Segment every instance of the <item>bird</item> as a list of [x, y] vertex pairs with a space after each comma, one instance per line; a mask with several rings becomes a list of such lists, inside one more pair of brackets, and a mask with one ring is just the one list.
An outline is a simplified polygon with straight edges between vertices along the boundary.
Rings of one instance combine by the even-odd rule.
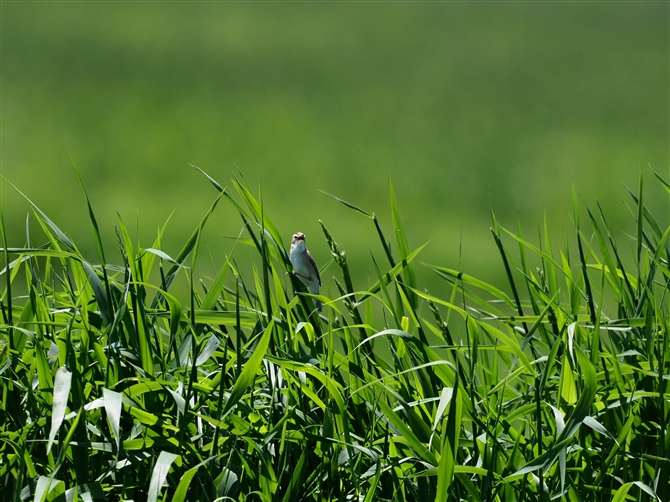
[[[306, 287], [309, 293], [317, 295], [321, 284], [321, 280], [318, 268], [312, 256], [305, 246], [305, 235], [301, 232], [296, 232], [292, 237], [289, 259], [293, 267], [293, 272]], [[318, 310], [321, 311], [321, 302], [315, 299], [315, 304]]]

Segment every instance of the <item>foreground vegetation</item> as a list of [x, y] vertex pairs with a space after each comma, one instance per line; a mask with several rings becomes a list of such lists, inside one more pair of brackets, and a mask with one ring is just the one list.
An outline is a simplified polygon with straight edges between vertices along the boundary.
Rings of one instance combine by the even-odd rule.
[[[161, 251], [162, 228], [151, 247], [140, 247], [120, 220], [116, 228], [122, 263], [108, 264], [92, 207], [89, 212], [98, 252], [97, 264], [85, 259], [70, 238], [33, 203], [33, 215], [48, 240], [38, 245], [27, 224], [25, 247], [11, 247], [3, 236], [1, 356], [0, 473], [2, 500], [284, 500], [500, 500], [668, 500], [670, 496], [670, 375], [668, 233], [645, 207], [642, 186], [632, 195], [631, 214], [637, 223], [631, 252], [618, 244], [618, 230], [610, 228], [600, 207], [586, 210], [574, 195], [574, 225], [558, 248], [544, 230], [538, 245], [492, 221], [492, 235], [509, 281], [505, 292], [457, 270], [425, 264], [444, 280], [446, 296], [426, 292], [415, 281], [418, 250], [410, 249], [391, 186], [394, 245], [386, 238], [377, 217], [343, 201], [379, 235], [385, 256], [373, 256], [374, 284], [364, 289], [349, 273], [346, 255], [322, 223], [332, 254], [324, 275], [336, 272], [337, 298], [318, 297], [325, 303], [321, 313], [292, 274], [284, 238], [296, 229], [278, 231], [243, 179], [232, 177], [229, 189], [207, 176], [219, 194], [177, 257]], [[196, 273], [202, 254], [201, 231], [218, 203], [231, 203], [245, 229], [215, 277], [201, 281]], [[257, 257], [247, 277], [235, 257], [253, 247]], [[170, 293], [180, 276], [187, 280], [188, 295]]]

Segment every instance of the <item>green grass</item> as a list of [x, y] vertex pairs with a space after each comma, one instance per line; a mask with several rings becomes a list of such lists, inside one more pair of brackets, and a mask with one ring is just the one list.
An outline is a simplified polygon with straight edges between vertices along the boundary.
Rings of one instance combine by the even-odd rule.
[[[180, 252], [171, 257], [161, 249], [164, 228], [148, 248], [135, 241], [121, 219], [115, 227], [122, 259], [118, 265], [105, 261], [109, 243], [104, 243], [88, 196], [89, 217], [97, 250], [96, 260], [86, 259], [63, 231], [31, 202], [34, 217], [26, 224], [26, 239], [22, 247], [6, 242], [3, 223], [2, 345], [1, 346], [0, 480], [3, 500], [667, 500], [670, 496], [669, 228], [665, 230], [644, 205], [641, 173], [639, 189], [632, 194], [631, 217], [638, 223], [627, 253], [599, 207], [586, 209], [574, 194], [574, 228], [566, 231], [561, 247], [543, 230], [537, 243], [501, 226], [493, 215], [491, 244], [499, 253], [508, 285], [489, 285], [457, 269], [419, 264], [421, 248], [411, 249], [392, 187], [390, 192], [393, 238], [385, 235], [376, 216], [346, 202], [352, 218], [369, 218], [370, 232], [378, 234], [383, 246], [383, 256], [373, 256], [373, 269], [367, 287], [350, 275], [345, 251], [322, 223], [324, 237], [333, 254], [323, 275], [333, 275], [339, 298], [319, 297], [325, 303], [322, 313], [292, 274], [284, 236], [263, 211], [263, 202], [241, 177], [232, 176], [227, 187], [208, 177], [214, 189], [211, 208], [198, 224]], [[216, 207], [226, 205], [241, 221], [243, 232], [213, 278], [203, 278], [206, 244], [200, 234]], [[415, 268], [425, 265], [445, 281], [439, 294], [429, 293], [417, 283]], [[238, 264], [250, 248], [255, 257], [248, 273]], [[28, 223], [36, 221], [46, 237], [38, 243]], [[180, 280], [187, 284], [185, 295], [175, 291]]]

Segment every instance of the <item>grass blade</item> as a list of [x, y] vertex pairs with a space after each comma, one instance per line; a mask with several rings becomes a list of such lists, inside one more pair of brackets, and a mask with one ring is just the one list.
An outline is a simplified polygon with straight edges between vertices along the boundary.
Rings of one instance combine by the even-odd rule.
[[109, 424], [116, 442], [117, 452], [120, 451], [121, 434], [120, 429], [120, 420], [122, 408], [122, 395], [106, 388], [103, 388], [103, 396], [104, 406]]
[[274, 321], [270, 321], [259, 341], [253, 353], [249, 359], [245, 364], [240, 375], [235, 382], [230, 394], [219, 416], [222, 418], [231, 411], [234, 405], [239, 401], [246, 391], [251, 385], [259, 368], [268, 348], [274, 323]]
[[48, 440], [47, 453], [51, 450], [56, 434], [64, 420], [72, 378], [72, 373], [64, 367], [60, 367], [57, 371], [54, 382], [53, 397], [53, 404], [51, 418], [51, 427]]
[[413, 265], [407, 260], [410, 254], [410, 250], [406, 234], [400, 213], [392, 183], [389, 175], [389, 191], [391, 203], [392, 217], [401, 262], [406, 264], [403, 270], [403, 276], [404, 282], [410, 289], [407, 293], [408, 299], [413, 308], [417, 309], [417, 296], [410, 290], [416, 288], [416, 278]]
[[172, 464], [178, 457], [178, 455], [164, 451], [161, 451], [154, 467], [149, 485], [149, 489], [147, 497], [147, 502], [156, 502], [166, 478], [169, 470]]

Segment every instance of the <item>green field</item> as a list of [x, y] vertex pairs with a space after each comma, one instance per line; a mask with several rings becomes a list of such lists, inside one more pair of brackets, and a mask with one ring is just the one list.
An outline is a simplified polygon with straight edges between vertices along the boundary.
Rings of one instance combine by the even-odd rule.
[[[670, 5], [666, 2], [113, 2], [0, 1], [0, 501], [252, 501], [623, 501], [670, 500], [670, 340], [668, 171], [670, 127]], [[291, 234], [302, 231], [323, 275], [320, 313], [295, 277], [287, 256]]]
[[[63, 147], [75, 158], [94, 202], [106, 242], [113, 242], [117, 210], [135, 234], [137, 212], [141, 239], [147, 242], [174, 211], [163, 246], [175, 254], [209, 204], [200, 178], [188, 164], [195, 164], [223, 180], [239, 169], [252, 186], [265, 184], [265, 204], [285, 239], [298, 230], [313, 238], [312, 251], [324, 262], [329, 252], [320, 236], [319, 218], [337, 233], [357, 277], [375, 282], [368, 250], [382, 251], [364, 219], [350, 218], [345, 209], [317, 190], [332, 193], [388, 220], [387, 179], [391, 172], [407, 223], [409, 242], [416, 247], [430, 241], [422, 260], [464, 270], [503, 284], [494, 248], [490, 248], [490, 206], [505, 225], [516, 226], [517, 211], [528, 232], [536, 233], [546, 211], [550, 229], [558, 234], [570, 226], [572, 182], [591, 205], [596, 198], [607, 205], [613, 225], [633, 233], [622, 198], [627, 196], [621, 182], [635, 186], [639, 164], [663, 171], [668, 162], [669, 8], [665, 2], [304, 3], [128, 2], [2, 2], [2, 174], [32, 197], [76, 241], [87, 258], [96, 256], [82, 204]], [[1, 185], [7, 230], [15, 242], [22, 240], [28, 206], [5, 184]], [[220, 236], [238, 233], [238, 217], [216, 213], [206, 241], [218, 264], [232, 246]], [[661, 215], [661, 190], [648, 193], [649, 204]], [[433, 289], [441, 280], [430, 271], [417, 271]], [[326, 290], [334, 296], [338, 292], [327, 276]]]
[[[3, 500], [266, 501], [404, 500], [533, 501], [667, 500], [670, 495], [670, 338], [669, 334], [670, 228], [659, 223], [646, 203], [645, 183], [670, 192], [670, 185], [641, 171], [638, 185], [627, 199], [634, 230], [626, 243], [607, 219], [607, 207], [586, 206], [573, 194], [574, 225], [559, 237], [543, 231], [539, 241], [493, 223], [491, 243], [510, 294], [473, 276], [438, 264], [428, 266], [445, 282], [447, 295], [430, 295], [416, 277], [423, 249], [411, 248], [393, 188], [389, 189], [391, 222], [381, 221], [346, 202], [347, 219], [361, 218], [380, 243], [370, 287], [361, 288], [334, 233], [322, 225], [323, 241], [333, 256], [329, 270], [340, 293], [318, 297], [325, 303], [320, 314], [293, 274], [284, 237], [264, 210], [264, 198], [237, 176], [225, 181], [202, 177], [211, 205], [179, 252], [171, 255], [160, 249], [168, 231], [147, 243], [137, 242], [120, 218], [115, 225], [119, 261], [107, 260], [114, 245], [102, 239], [90, 200], [88, 230], [97, 248], [95, 260], [84, 258], [73, 241], [35, 204], [26, 231], [24, 248], [8, 240], [3, 224], [0, 365], [2, 404], [0, 411], [0, 478]], [[211, 267], [204, 231], [217, 205], [238, 216], [247, 228], [211, 278], [203, 280], [200, 271]], [[253, 267], [247, 275], [237, 267], [237, 256], [252, 250]], [[28, 294], [18, 296], [14, 287], [23, 276]], [[186, 282], [187, 295], [174, 294], [176, 281]]]

